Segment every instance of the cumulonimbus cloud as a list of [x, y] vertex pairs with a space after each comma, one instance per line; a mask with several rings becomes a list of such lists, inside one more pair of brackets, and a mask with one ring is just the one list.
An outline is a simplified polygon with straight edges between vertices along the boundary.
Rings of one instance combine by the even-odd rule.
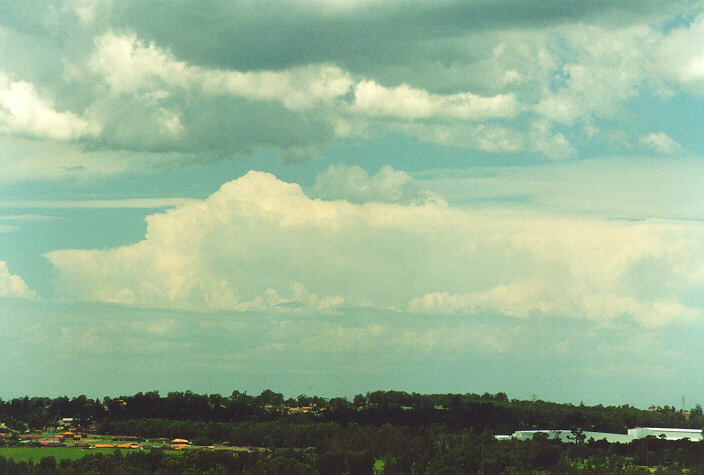
[[519, 318], [540, 314], [608, 321], [626, 314], [644, 325], [657, 325], [680, 319], [694, 319], [701, 316], [700, 290], [704, 287], [704, 266], [695, 258], [703, 252], [704, 226], [698, 223], [654, 221], [636, 222], [502, 212], [483, 212], [453, 208], [441, 202], [423, 204], [375, 203], [354, 204], [344, 200], [330, 201], [308, 198], [297, 184], [285, 183], [268, 173], [252, 172], [223, 186], [209, 198], [147, 217], [146, 238], [136, 244], [104, 250], [59, 250], [46, 254], [57, 269], [62, 293], [72, 299], [112, 302], [147, 307], [328, 312], [339, 306], [369, 306], [432, 314], [494, 312]]

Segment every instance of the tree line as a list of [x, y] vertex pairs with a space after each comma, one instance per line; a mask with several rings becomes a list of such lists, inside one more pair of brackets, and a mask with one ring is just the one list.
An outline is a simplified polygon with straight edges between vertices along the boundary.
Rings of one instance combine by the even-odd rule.
[[[17, 430], [28, 430], [49, 427], [62, 417], [73, 417], [79, 424], [96, 423], [102, 425], [122, 421], [145, 419], [231, 423], [240, 422], [262, 422], [301, 417], [319, 422], [356, 423], [366, 425], [379, 425], [387, 423], [398, 425], [421, 426], [438, 423], [454, 427], [470, 427], [478, 431], [488, 430], [509, 434], [515, 430], [556, 428], [567, 429], [578, 427], [583, 430], [624, 433], [630, 428], [638, 426], [701, 428], [704, 424], [704, 417], [699, 404], [689, 411], [667, 407], [644, 410], [625, 405], [617, 406], [591, 406], [511, 399], [504, 393], [490, 394], [422, 394], [399, 391], [377, 391], [356, 395], [352, 401], [342, 397], [326, 398], [302, 394], [295, 398], [284, 398], [283, 394], [267, 389], [257, 396], [235, 390], [228, 397], [217, 394], [198, 394], [190, 391], [169, 393], [164, 397], [156, 391], [93, 400], [83, 395], [76, 397], [24, 397], [0, 402], [0, 421]], [[305, 414], [291, 409], [306, 408]]]

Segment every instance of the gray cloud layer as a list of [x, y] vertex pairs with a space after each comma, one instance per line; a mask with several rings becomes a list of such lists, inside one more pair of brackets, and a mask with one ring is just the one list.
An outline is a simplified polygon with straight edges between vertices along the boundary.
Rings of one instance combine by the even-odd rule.
[[[346, 2], [327, 0], [252, 2], [96, 2], [89, 0], [68, 0], [61, 2], [9, 2], [0, 6], [0, 139], [28, 139], [80, 146], [79, 155], [118, 151], [141, 152], [161, 160], [188, 153], [190, 160], [224, 159], [261, 148], [278, 149], [285, 161], [315, 160], [323, 146], [340, 137], [366, 137], [390, 131], [404, 133], [424, 141], [479, 150], [486, 153], [524, 153], [556, 159], [577, 156], [581, 142], [594, 144], [599, 120], [619, 118], [627, 100], [643, 94], [700, 94], [703, 90], [700, 52], [687, 47], [704, 37], [704, 17], [696, 17], [698, 2], [542, 2], [536, 1]], [[642, 130], [621, 148], [638, 147], [658, 153], [682, 153], [687, 148], [658, 130]], [[136, 162], [100, 166], [113, 172], [140, 165]], [[87, 166], [73, 155], [65, 167]], [[13, 168], [13, 158], [3, 158]]]

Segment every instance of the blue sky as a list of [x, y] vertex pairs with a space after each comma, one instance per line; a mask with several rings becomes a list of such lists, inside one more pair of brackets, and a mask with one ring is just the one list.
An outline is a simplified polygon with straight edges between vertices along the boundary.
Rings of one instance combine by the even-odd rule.
[[642, 405], [704, 402], [699, 375], [704, 333], [704, 115], [704, 10], [700, 1], [387, 1], [125, 2], [68, 0], [5, 3], [0, 10], [0, 376], [4, 382], [0, 396], [79, 394], [98, 396], [158, 389], [229, 393], [232, 389], [349, 396], [377, 388], [429, 392], [507, 392], [511, 397]]

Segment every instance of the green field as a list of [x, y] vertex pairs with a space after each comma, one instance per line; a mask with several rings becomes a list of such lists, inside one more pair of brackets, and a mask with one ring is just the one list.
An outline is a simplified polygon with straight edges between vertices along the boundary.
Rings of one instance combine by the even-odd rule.
[[32, 460], [38, 463], [42, 458], [53, 456], [57, 461], [63, 459], [77, 459], [89, 454], [101, 453], [106, 454], [112, 454], [117, 449], [86, 449], [70, 447], [4, 447], [0, 449], [0, 456], [17, 461], [25, 461]]

